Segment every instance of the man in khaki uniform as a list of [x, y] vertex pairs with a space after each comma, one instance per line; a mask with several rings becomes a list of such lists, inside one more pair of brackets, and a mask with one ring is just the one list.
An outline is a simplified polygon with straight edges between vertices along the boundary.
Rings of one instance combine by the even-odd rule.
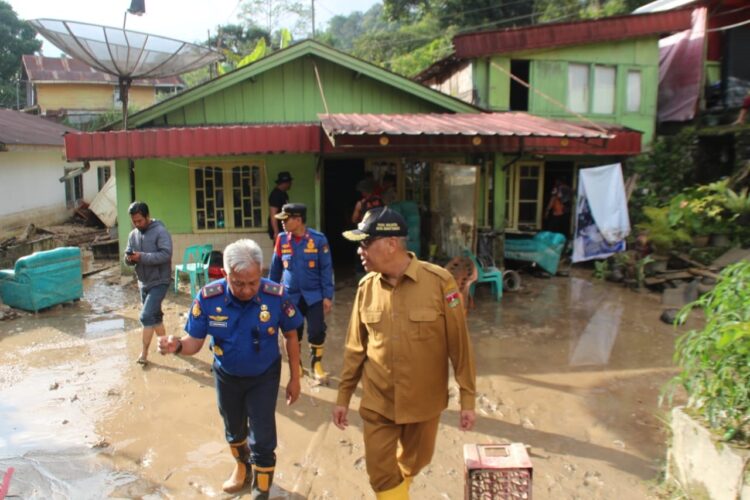
[[363, 421], [366, 465], [371, 485], [378, 499], [408, 499], [409, 484], [414, 476], [431, 461], [435, 446], [440, 414], [448, 405], [448, 363], [450, 359], [460, 391], [460, 429], [471, 430], [475, 420], [475, 366], [461, 296], [451, 275], [442, 268], [420, 260], [406, 248], [407, 224], [397, 212], [386, 207], [369, 210], [356, 230], [344, 232], [346, 239], [359, 242], [358, 253], [368, 273], [359, 283], [347, 335], [343, 367], [336, 405], [332, 416], [334, 424], [342, 430], [347, 426], [348, 405], [360, 378], [364, 381], [360, 412]]

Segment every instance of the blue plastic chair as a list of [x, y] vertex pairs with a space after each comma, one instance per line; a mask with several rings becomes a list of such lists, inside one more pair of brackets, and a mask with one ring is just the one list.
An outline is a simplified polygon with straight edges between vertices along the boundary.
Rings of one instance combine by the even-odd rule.
[[204, 285], [208, 282], [209, 259], [213, 248], [211, 244], [204, 245], [195, 245], [185, 248], [182, 264], [175, 265], [174, 293], [178, 292], [179, 277], [181, 273], [189, 275], [191, 295], [193, 298], [196, 294], [196, 285], [200, 285], [201, 280]]
[[498, 302], [502, 299], [503, 281], [502, 273], [496, 266], [484, 267], [470, 250], [465, 249], [462, 254], [471, 259], [477, 271], [477, 279], [470, 287], [469, 294], [473, 298], [475, 290], [477, 284], [488, 283], [491, 285], [491, 290], [493, 295]]

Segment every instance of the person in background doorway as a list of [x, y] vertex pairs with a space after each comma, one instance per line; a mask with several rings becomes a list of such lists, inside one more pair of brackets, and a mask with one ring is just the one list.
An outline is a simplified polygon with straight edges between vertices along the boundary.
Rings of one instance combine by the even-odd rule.
[[161, 337], [165, 335], [165, 328], [163, 322], [162, 302], [171, 283], [172, 266], [171, 261], [173, 248], [171, 236], [162, 222], [150, 217], [148, 205], [144, 202], [136, 201], [129, 206], [128, 211], [134, 228], [129, 235], [124, 258], [127, 265], [134, 265], [139, 287], [142, 303], [140, 318], [142, 326], [142, 351], [136, 362], [145, 366], [147, 362], [149, 349], [154, 333]]
[[375, 181], [369, 178], [366, 178], [357, 183], [356, 190], [360, 192], [361, 199], [356, 203], [352, 214], [351, 221], [355, 224], [359, 223], [366, 212], [371, 209], [384, 206], [383, 198], [375, 192], [376, 186]]
[[289, 362], [290, 376], [286, 391], [286, 403], [291, 406], [300, 395], [299, 349], [296, 330], [302, 323], [302, 318], [280, 284], [261, 278], [262, 252], [257, 243], [248, 239], [241, 239], [226, 246], [223, 256], [225, 278], [204, 286], [192, 305], [185, 328], [187, 335], [159, 338], [159, 353], [193, 355], [202, 349], [206, 336], [210, 335], [218, 408], [224, 422], [225, 436], [236, 463], [232, 474], [222, 487], [226, 493], [237, 493], [252, 481], [252, 499], [268, 499], [275, 468], [277, 439], [275, 413], [281, 373], [281, 357], [277, 332], [282, 332]]
[[546, 227], [549, 231], [560, 233], [568, 237], [568, 223], [570, 216], [571, 200], [572, 202], [571, 192], [571, 188], [563, 181], [559, 178], [555, 178], [553, 182], [553, 188], [551, 192], [549, 201], [545, 211]]
[[409, 484], [418, 472], [431, 462], [435, 446], [440, 416], [448, 403], [449, 361], [459, 388], [460, 411], [459, 424], [461, 430], [471, 430], [475, 422], [476, 372], [461, 294], [451, 274], [441, 267], [420, 260], [406, 248], [407, 226], [402, 216], [388, 207], [369, 210], [356, 230], [343, 232], [344, 237], [359, 244], [358, 253], [368, 274], [360, 281], [355, 298], [346, 339], [341, 379], [332, 418], [334, 425], [343, 430], [348, 424], [348, 406], [360, 379], [363, 383], [359, 413], [363, 421], [366, 466], [371, 485], [378, 499], [408, 500]]
[[[275, 216], [282, 222], [284, 230], [276, 239], [269, 275], [270, 280], [283, 284], [291, 300], [299, 309], [307, 320], [308, 338], [310, 346], [311, 374], [314, 379], [324, 383], [328, 377], [322, 366], [323, 351], [326, 335], [325, 317], [332, 309], [334, 292], [332, 258], [326, 236], [322, 233], [306, 226], [306, 205], [297, 203], [283, 205], [282, 211]], [[298, 338], [301, 345], [304, 334], [304, 324], [298, 330]]]
[[283, 206], [289, 202], [289, 197], [288, 192], [291, 187], [293, 179], [289, 172], [283, 171], [278, 174], [275, 182], [276, 186], [269, 195], [269, 210], [268, 233], [272, 241], [275, 241], [277, 236], [281, 231], [280, 223], [275, 217], [281, 210]]
[[382, 182], [382, 193], [381, 195], [384, 205], [388, 205], [396, 201], [397, 197], [396, 176], [392, 174], [384, 174]]

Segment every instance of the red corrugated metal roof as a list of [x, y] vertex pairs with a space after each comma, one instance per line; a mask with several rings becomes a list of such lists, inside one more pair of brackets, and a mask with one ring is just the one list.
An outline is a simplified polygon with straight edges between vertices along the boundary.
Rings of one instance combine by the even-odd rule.
[[543, 24], [526, 27], [456, 35], [453, 40], [456, 56], [460, 58], [472, 58], [514, 52], [583, 44], [588, 44], [657, 35], [685, 30], [691, 28], [691, 9], [684, 9], [649, 14], [629, 15], [573, 22]]
[[290, 124], [286, 125], [241, 125], [214, 127], [159, 128], [138, 130], [82, 133], [72, 133], [64, 135], [67, 161], [116, 159], [121, 158], [137, 159], [142, 158], [191, 157], [278, 153], [303, 153], [318, 152], [321, 148], [321, 133], [319, 124]]
[[455, 114], [320, 114], [321, 124], [328, 135], [334, 137], [341, 135], [434, 135], [493, 136], [556, 137], [583, 138], [610, 138], [615, 137], [602, 126], [598, 128], [560, 120], [549, 119], [521, 112], [507, 112], [503, 113]]
[[6, 109], [0, 109], [0, 144], [9, 145], [30, 145], [63, 146], [63, 134], [71, 132], [77, 132], [77, 130], [37, 116]]
[[[524, 113], [500, 113], [464, 114], [405, 114], [401, 115], [345, 114], [319, 115], [324, 130], [337, 150], [347, 148], [361, 148], [368, 151], [378, 149], [381, 153], [384, 148], [413, 150], [446, 151], [462, 151], [515, 153], [519, 152], [570, 155], [630, 155], [639, 154], [641, 149], [641, 132], [614, 125], [604, 124], [592, 124], [588, 125], [544, 118]], [[379, 141], [384, 135], [388, 141]]]
[[[66, 83], [74, 82], [117, 85], [118, 77], [97, 70], [79, 60], [68, 57], [57, 58], [34, 55], [23, 55], [22, 60], [24, 68], [29, 79], [33, 83], [45, 82]], [[185, 87], [185, 83], [177, 76], [163, 78], [147, 79], [139, 79], [133, 80], [132, 86]]]
[[[515, 153], [519, 152], [576, 155], [586, 154], [607, 155], [631, 155], [640, 153], [641, 132], [617, 126], [599, 124], [587, 125], [543, 118], [523, 113], [486, 113], [482, 114], [402, 114], [398, 115], [346, 114], [320, 115], [322, 127], [318, 124], [254, 125], [241, 125], [210, 127], [196, 127], [65, 134], [65, 144], [68, 161], [132, 158], [202, 157], [255, 154], [351, 152], [352, 147], [364, 153], [390, 148], [394, 151], [434, 151]], [[330, 140], [321, 137], [324, 130]], [[381, 142], [382, 136], [388, 136], [388, 141]]]

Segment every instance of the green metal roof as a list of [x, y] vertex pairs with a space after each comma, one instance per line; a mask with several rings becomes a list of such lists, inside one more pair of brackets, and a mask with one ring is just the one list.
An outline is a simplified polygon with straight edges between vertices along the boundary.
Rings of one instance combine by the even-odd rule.
[[[129, 128], [135, 128], [199, 100], [296, 59], [308, 56], [314, 56], [344, 67], [395, 88], [440, 107], [444, 107], [446, 112], [460, 112], [464, 113], [481, 112], [480, 108], [427, 87], [365, 61], [312, 40], [306, 40], [274, 53], [253, 63], [211, 80], [134, 114], [128, 117]], [[120, 121], [106, 127], [111, 129], [121, 125]]]

